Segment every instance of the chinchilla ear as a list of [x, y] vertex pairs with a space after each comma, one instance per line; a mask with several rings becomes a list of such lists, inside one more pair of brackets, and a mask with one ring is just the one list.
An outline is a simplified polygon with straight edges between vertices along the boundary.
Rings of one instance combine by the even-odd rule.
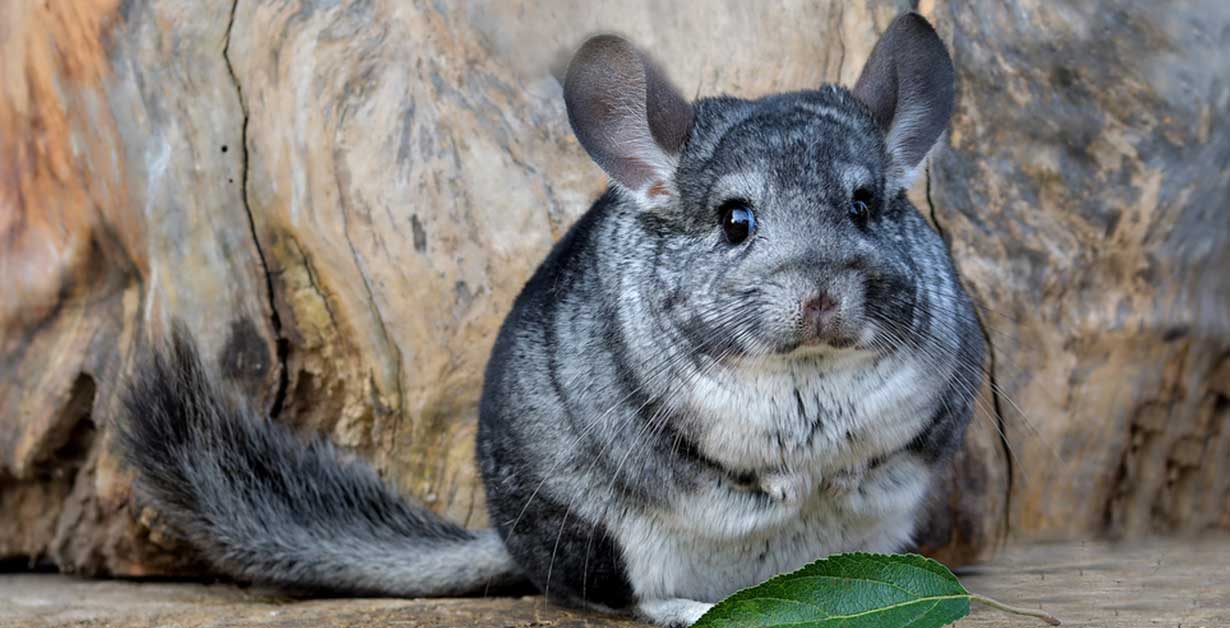
[[906, 13], [896, 18], [876, 44], [853, 90], [854, 95], [869, 108], [886, 139], [887, 148], [899, 171], [898, 176], [889, 178], [899, 188], [908, 187], [924, 158], [947, 126], [954, 106], [955, 89], [953, 64], [943, 43], [930, 24], [917, 13]]
[[650, 59], [643, 55], [624, 39], [610, 35], [598, 35], [586, 41], [574, 57], [568, 69], [564, 86], [564, 96], [570, 123], [579, 141], [594, 161], [618, 184], [635, 195], [648, 207], [669, 201], [675, 195], [674, 174], [678, 157], [693, 122], [693, 109]]

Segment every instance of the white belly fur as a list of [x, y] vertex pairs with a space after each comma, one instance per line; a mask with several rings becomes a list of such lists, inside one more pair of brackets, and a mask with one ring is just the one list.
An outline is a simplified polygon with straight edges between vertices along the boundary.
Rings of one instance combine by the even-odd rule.
[[[628, 513], [613, 529], [623, 550], [629, 580], [640, 599], [684, 598], [712, 603], [734, 592], [833, 553], [856, 551], [893, 552], [907, 543], [914, 531], [916, 514], [932, 480], [933, 471], [907, 451], [895, 453], [842, 494], [815, 490], [797, 502], [767, 500], [763, 494], [716, 482], [678, 497], [667, 511]], [[778, 467], [789, 473], [803, 473], [819, 487], [825, 476], [901, 449], [924, 425], [931, 389], [925, 382], [944, 379], [910, 364], [883, 364], [883, 379], [858, 382], [838, 369], [818, 378], [789, 368], [766, 375], [762, 364], [757, 368], [761, 374], [748, 386], [732, 390], [727, 381], [701, 381], [683, 400], [704, 424], [699, 431], [702, 452], [735, 469]], [[825, 429], [813, 437], [808, 447], [801, 447], [803, 432], [793, 427], [799, 423], [795, 390], [800, 390], [806, 407], [815, 399], [833, 400], [855, 410], [827, 418]], [[846, 432], [855, 432], [859, 438], [847, 439]]]
[[631, 514], [616, 527], [615, 533], [621, 545], [630, 582], [640, 599], [685, 598], [713, 603], [734, 592], [833, 553], [853, 551], [893, 552], [908, 542], [915, 526], [915, 514], [931, 480], [931, 472], [906, 453], [899, 460], [892, 460], [866, 476], [860, 486], [849, 493], [835, 496], [819, 492], [802, 504], [770, 502], [747, 491], [720, 486], [688, 496], [669, 511]]

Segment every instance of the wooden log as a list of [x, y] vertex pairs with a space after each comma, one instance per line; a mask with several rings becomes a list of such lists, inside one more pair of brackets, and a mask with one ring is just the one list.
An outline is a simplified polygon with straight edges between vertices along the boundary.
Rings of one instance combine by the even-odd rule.
[[[502, 315], [538, 261], [605, 184], [568, 131], [557, 77], [569, 51], [591, 31], [621, 31], [653, 52], [687, 93], [754, 96], [854, 79], [877, 36], [901, 7], [890, 2], [811, 3], [770, 12], [746, 3], [434, 3], [385, 0], [320, 2], [92, 1], [0, 4], [0, 414], [0, 558], [51, 563], [63, 569], [131, 575], [195, 573], [201, 568], [129, 494], [129, 477], [109, 445], [117, 393], [132, 365], [173, 316], [185, 318], [214, 363], [280, 421], [324, 434], [368, 461], [408, 494], [468, 526], [487, 522], [472, 450], [481, 370]], [[1227, 286], [1227, 229], [1209, 210], [1226, 201], [1226, 98], [1208, 44], [1229, 20], [1220, 9], [1194, 26], [1142, 3], [1135, 13], [1045, 3], [987, 9], [985, 19], [958, 6], [921, 4], [955, 52], [960, 99], [952, 133], [911, 197], [943, 232], [982, 308], [996, 385], [981, 392], [978, 415], [919, 542], [953, 564], [988, 557], [1006, 534], [1082, 537], [1103, 533], [1230, 527]], [[1093, 31], [1144, 43], [1144, 53], [1090, 44]]]
[[931, 166], [929, 196], [934, 217], [950, 243], [967, 282], [977, 294], [993, 349], [996, 401], [1014, 456], [1010, 496], [1011, 528], [1023, 535], [1077, 539], [1098, 533], [1133, 537], [1147, 532], [1225, 530], [1230, 497], [1230, 219], [1230, 86], [1228, 82], [1230, 5], [1216, 3], [1180, 10], [1142, 1], [1114, 7], [1091, 3], [1013, 2], [972, 11], [938, 3], [933, 16], [952, 46], [960, 75], [958, 105], [948, 149], [937, 154]]
[[0, 57], [4, 58], [0, 106], [0, 277], [0, 518], [0, 556], [52, 562], [64, 569], [129, 574], [163, 573], [188, 564], [181, 556], [167, 553], [136, 518], [153, 516], [132, 510], [127, 478], [109, 444], [118, 387], [150, 330], [160, 328], [171, 315], [185, 317], [218, 362], [259, 399], [268, 397], [279, 369], [274, 357], [268, 282], [242, 201], [242, 149], [242, 120], [241, 108], [221, 52], [228, 26], [227, 6], [192, 1], [122, 4], [101, 0], [86, 2], [10, 2], [0, 7]]

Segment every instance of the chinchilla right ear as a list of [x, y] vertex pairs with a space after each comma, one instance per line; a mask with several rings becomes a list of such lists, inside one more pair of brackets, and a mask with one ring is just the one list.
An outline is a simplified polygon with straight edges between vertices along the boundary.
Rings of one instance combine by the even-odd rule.
[[568, 69], [564, 86], [564, 97], [570, 123], [579, 141], [594, 161], [620, 186], [634, 195], [646, 207], [664, 204], [676, 195], [674, 176], [678, 156], [692, 126], [693, 109], [652, 61], [624, 39], [611, 35], [598, 35], [587, 40], [575, 55]]
[[955, 90], [953, 64], [943, 43], [926, 19], [916, 13], [906, 13], [896, 18], [877, 42], [853, 90], [854, 95], [868, 107], [885, 137], [886, 144], [897, 171], [890, 179], [890, 185], [898, 189], [908, 187], [922, 161], [947, 126], [954, 106]]

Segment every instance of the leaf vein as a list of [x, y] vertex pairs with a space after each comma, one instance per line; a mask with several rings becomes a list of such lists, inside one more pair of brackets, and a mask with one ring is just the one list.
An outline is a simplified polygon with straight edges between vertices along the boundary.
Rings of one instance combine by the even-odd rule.
[[954, 599], [969, 599], [967, 594], [958, 595], [940, 596], [924, 598], [898, 603], [848, 615], [834, 615], [829, 617], [844, 620], [853, 619], [877, 613], [881, 613], [922, 603], [933, 601], [933, 606], [938, 605], [939, 602]]
[[[844, 615], [826, 614], [823, 619], [843, 622], [874, 614], [888, 612], [894, 610], [928, 602], [932, 603], [931, 607], [924, 611], [924, 615], [934, 609], [941, 602], [949, 600], [968, 599], [968, 594], [922, 597], [915, 599]], [[824, 611], [813, 605], [793, 600], [768, 596], [758, 596], [750, 599], [771, 600], [791, 602], [815, 608], [824, 615]], [[812, 619], [799, 622], [778, 623], [772, 625], [783, 626], [805, 624], [816, 621]]]
[[894, 583], [884, 580], [879, 580], [871, 578], [841, 575], [835, 575], [819, 574], [817, 575], [810, 575], [798, 576], [790, 580], [790, 582], [796, 582], [802, 580], [817, 580], [821, 579], [840, 580], [846, 580], [860, 582], [867, 582], [885, 585], [894, 588], [914, 597], [924, 597], [922, 594], [912, 591]]
[[919, 620], [924, 618], [939, 605], [939, 601], [936, 601], [932, 603], [933, 604], [909, 622], [901, 626], [900, 628], [909, 628], [909, 626], [916, 624]]

